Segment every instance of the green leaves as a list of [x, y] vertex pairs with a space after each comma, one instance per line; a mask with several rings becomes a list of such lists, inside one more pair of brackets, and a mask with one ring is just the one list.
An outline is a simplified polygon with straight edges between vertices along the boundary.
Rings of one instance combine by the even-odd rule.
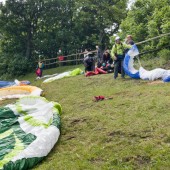
[[[132, 8], [128, 13], [127, 18], [121, 23], [121, 27], [124, 37], [128, 34], [132, 34], [135, 41], [138, 42], [142, 41], [149, 38], [155, 37], [161, 34], [170, 32], [170, 19], [169, 21], [170, 15], [170, 1], [168, 0], [158, 1], [160, 0], [136, 0], [136, 1], [132, 7]], [[162, 37], [164, 38], [157, 39], [146, 44], [142, 46], [144, 48], [142, 49], [148, 48], [148, 46], [153, 49], [158, 47], [162, 47], [170, 45], [169, 38], [167, 37]]]
[[[62, 49], [63, 56], [69, 54], [84, 50], [85, 48], [94, 49], [96, 44], [100, 44], [102, 48], [106, 48], [109, 44], [109, 34], [111, 34], [118, 30], [121, 20], [125, 18], [126, 14], [126, 10], [127, 0], [117, 1], [119, 0], [103, 0], [99, 1], [95, 0], [46, 0], [27, 0], [23, 1], [13, 0], [7, 0], [6, 3], [0, 6], [0, 30], [2, 37], [0, 40], [2, 56], [0, 55], [1, 60], [3, 56], [10, 56], [5, 59], [7, 62], [1, 61], [4, 63], [11, 63], [11, 55], [15, 62], [15, 56], [20, 56], [20, 59], [33, 62], [38, 59], [39, 54], [45, 58], [52, 58], [57, 57], [59, 49]], [[15, 70], [14, 64], [10, 65], [10, 70]], [[12, 74], [19, 74], [14, 71]], [[110, 32], [106, 32], [109, 28]], [[9, 64], [7, 64], [7, 68], [9, 68]]]

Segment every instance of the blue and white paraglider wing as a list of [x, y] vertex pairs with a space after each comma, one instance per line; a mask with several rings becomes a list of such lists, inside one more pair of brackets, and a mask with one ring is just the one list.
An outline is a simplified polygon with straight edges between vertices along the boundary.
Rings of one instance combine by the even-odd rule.
[[123, 66], [124, 68], [125, 73], [132, 78], [137, 79], [139, 79], [140, 78], [139, 73], [139, 71], [134, 68], [134, 57], [138, 55], [139, 53], [138, 49], [136, 45], [131, 46], [133, 47], [127, 52], [129, 53], [126, 53]]
[[153, 81], [159, 79], [161, 79], [165, 82], [169, 82], [170, 80], [170, 70], [167, 70], [159, 68], [154, 69], [150, 71], [145, 70], [143, 67], [140, 67], [139, 72], [140, 78], [144, 80], [149, 80]]

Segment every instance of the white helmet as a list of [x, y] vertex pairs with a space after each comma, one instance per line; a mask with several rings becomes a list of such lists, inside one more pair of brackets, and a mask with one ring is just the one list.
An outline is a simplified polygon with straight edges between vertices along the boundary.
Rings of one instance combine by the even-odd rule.
[[120, 40], [120, 37], [117, 36], [115, 39], [115, 41], [118, 40]]

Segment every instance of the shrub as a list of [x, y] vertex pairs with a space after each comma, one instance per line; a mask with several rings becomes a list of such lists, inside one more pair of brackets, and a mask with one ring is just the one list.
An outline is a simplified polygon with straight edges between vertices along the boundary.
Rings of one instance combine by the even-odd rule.
[[30, 61], [28, 60], [20, 54], [16, 54], [12, 56], [9, 56], [9, 54], [1, 54], [0, 57], [1, 62], [0, 67], [0, 75], [1, 79], [13, 78], [13, 76], [17, 76], [24, 75], [29, 72], [31, 72], [33, 67], [34, 67], [34, 61]]
[[164, 49], [158, 52], [158, 56], [162, 59], [166, 61], [170, 60], [170, 50], [166, 49]]
[[32, 70], [32, 65], [30, 64], [33, 64], [24, 57], [18, 54], [17, 54], [13, 56], [13, 60], [10, 60], [8, 64], [8, 68], [7, 71], [9, 75], [19, 76], [20, 75], [24, 75]]

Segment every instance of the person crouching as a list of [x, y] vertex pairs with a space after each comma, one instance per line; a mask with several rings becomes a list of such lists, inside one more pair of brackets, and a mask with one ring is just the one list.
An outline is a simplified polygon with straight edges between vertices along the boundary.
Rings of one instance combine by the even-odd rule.
[[95, 60], [92, 53], [89, 52], [89, 54], [88, 52], [84, 59], [85, 72], [90, 71], [94, 71], [95, 69]]

